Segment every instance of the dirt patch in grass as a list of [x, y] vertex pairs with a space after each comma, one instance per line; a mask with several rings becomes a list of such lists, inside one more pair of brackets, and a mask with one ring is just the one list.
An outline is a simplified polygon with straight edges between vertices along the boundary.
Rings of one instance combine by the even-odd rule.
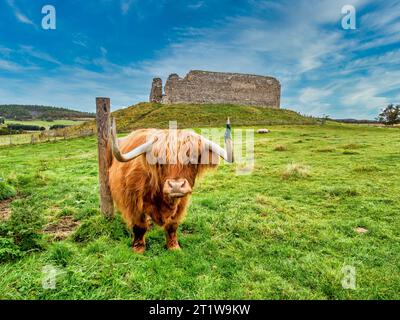
[[60, 217], [57, 221], [53, 222], [50, 223], [45, 226], [43, 230], [45, 234], [47, 234], [51, 236], [53, 240], [58, 241], [66, 239], [75, 229], [79, 224], [79, 222], [74, 220], [75, 219], [71, 216], [62, 216], [64, 217]]
[[368, 230], [366, 228], [362, 227], [358, 227], [354, 229], [355, 232], [359, 234], [364, 234], [368, 232]]
[[10, 218], [11, 214], [11, 207], [10, 205], [13, 199], [5, 199], [7, 200], [0, 201], [0, 221], [7, 220]]

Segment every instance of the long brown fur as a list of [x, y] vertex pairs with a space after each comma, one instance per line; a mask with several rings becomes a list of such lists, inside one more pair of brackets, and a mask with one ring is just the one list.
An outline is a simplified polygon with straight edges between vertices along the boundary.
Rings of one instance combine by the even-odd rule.
[[[115, 203], [129, 227], [134, 229], [136, 242], [136, 233], [144, 235], [148, 227], [148, 216], [157, 224], [164, 227], [167, 232], [167, 247], [176, 245], [176, 230], [186, 212], [189, 202], [190, 195], [180, 198], [171, 199], [163, 193], [163, 185], [167, 179], [186, 178], [193, 189], [197, 177], [207, 168], [216, 167], [218, 161], [212, 153], [204, 150], [204, 144], [200, 136], [193, 132], [178, 130], [174, 131], [150, 129], [142, 129], [133, 132], [119, 141], [120, 150], [125, 153], [146, 142], [149, 136], [156, 137], [157, 141], [153, 144], [151, 152], [156, 156], [165, 152], [167, 164], [150, 164], [144, 154], [128, 162], [119, 162], [112, 156], [109, 172], [111, 192]], [[183, 163], [179, 160], [185, 155], [193, 154], [198, 157], [196, 161], [200, 163], [200, 157], [205, 154], [209, 159], [209, 164], [199, 164]], [[176, 149], [176, 154], [170, 151]], [[170, 163], [175, 159], [175, 164]]]

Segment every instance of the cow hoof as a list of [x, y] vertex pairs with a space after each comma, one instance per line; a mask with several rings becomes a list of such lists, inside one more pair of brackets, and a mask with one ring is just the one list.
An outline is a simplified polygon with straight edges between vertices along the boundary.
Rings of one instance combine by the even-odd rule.
[[132, 248], [132, 249], [135, 253], [142, 254], [145, 252], [145, 245], [134, 245]]
[[167, 249], [173, 251], [181, 250], [181, 248], [179, 244], [180, 243], [175, 243], [177, 244], [167, 246]]

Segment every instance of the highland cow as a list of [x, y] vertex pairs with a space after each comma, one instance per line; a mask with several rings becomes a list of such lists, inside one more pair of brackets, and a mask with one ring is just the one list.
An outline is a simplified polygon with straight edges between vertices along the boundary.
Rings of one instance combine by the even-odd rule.
[[220, 156], [229, 163], [233, 163], [233, 146], [230, 134], [231, 130], [228, 118], [225, 136], [226, 149], [194, 132], [179, 130], [140, 129], [121, 139], [117, 139], [115, 120], [112, 121], [109, 146], [111, 155], [109, 172], [110, 186], [113, 199], [128, 226], [133, 230], [133, 240], [132, 247], [135, 252], [141, 253], [145, 252], [145, 234], [148, 229], [150, 220], [164, 228], [166, 233], [166, 248], [173, 250], [180, 249], [177, 234], [178, 227], [186, 212], [191, 194], [197, 177], [207, 169], [218, 166]]

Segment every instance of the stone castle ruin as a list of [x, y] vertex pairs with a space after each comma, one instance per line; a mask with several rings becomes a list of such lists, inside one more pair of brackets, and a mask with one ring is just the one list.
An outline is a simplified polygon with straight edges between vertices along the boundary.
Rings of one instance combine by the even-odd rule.
[[162, 80], [154, 77], [150, 95], [150, 102], [167, 104], [180, 103], [227, 103], [276, 108], [280, 108], [280, 97], [281, 87], [279, 81], [272, 77], [234, 73], [228, 73], [204, 71], [195, 70], [188, 73], [184, 78], [180, 78], [177, 74], [171, 74], [168, 78], [165, 85], [165, 92], [163, 95]]

